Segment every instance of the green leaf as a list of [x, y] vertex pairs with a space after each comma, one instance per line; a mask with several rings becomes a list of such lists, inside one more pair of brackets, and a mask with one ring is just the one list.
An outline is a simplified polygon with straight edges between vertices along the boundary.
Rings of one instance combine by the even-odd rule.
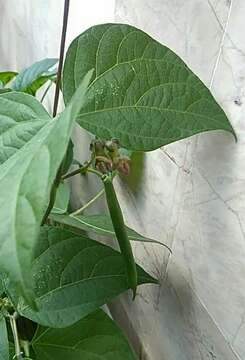
[[68, 183], [64, 182], [62, 184], [61, 182], [57, 190], [55, 202], [54, 206], [52, 210], [52, 213], [57, 214], [63, 214], [67, 212], [70, 196], [70, 189]]
[[32, 344], [37, 360], [48, 360], [52, 359], [67, 360], [82, 360], [135, 360], [136, 358], [127, 340], [120, 329], [118, 327], [102, 310], [98, 310], [71, 326], [64, 329], [55, 329], [39, 327], [37, 333], [32, 342]]
[[[36, 322], [45, 326], [56, 327], [65, 327], [76, 322], [99, 307], [129, 288], [127, 280], [125, 264], [122, 255], [113, 249], [85, 236], [75, 234], [65, 230], [44, 226], [41, 230], [41, 234], [38, 242], [36, 248], [32, 270], [32, 274], [35, 282], [35, 298], [39, 311], [34, 311], [26, 304], [24, 300], [20, 300], [17, 307], [20, 314]], [[139, 284], [148, 283], [156, 283], [156, 280], [146, 273], [142, 268], [138, 267], [138, 278]], [[16, 304], [16, 299], [12, 299]]]
[[18, 73], [16, 72], [10, 71], [6, 71], [4, 72], [0, 72], [0, 81], [3, 85], [4, 86], [8, 84]]
[[48, 71], [52, 68], [58, 63], [58, 59], [47, 58], [40, 61], [36, 62], [29, 67], [21, 71], [16, 77], [12, 85], [13, 90], [32, 93], [30, 94], [35, 94], [36, 90], [41, 86], [51, 77], [57, 72], [55, 71]]
[[38, 89], [40, 89], [46, 82], [50, 80], [54, 82], [56, 78], [56, 70], [54, 74], [53, 71], [51, 74], [43, 76], [38, 77], [35, 81], [34, 81], [27, 87], [23, 90], [24, 92], [32, 95], [35, 96]]
[[[85, 78], [75, 95], [71, 103], [60, 116], [52, 121], [48, 121], [36, 134], [31, 140], [11, 157], [0, 166], [0, 186], [1, 190], [0, 205], [0, 237], [1, 241], [0, 252], [0, 272], [6, 273], [22, 294], [31, 303], [33, 296], [31, 288], [32, 280], [30, 272], [33, 249], [39, 234], [41, 222], [47, 206], [49, 202], [50, 191], [58, 170], [63, 159], [66, 151], [73, 126], [74, 119], [79, 111], [81, 104], [80, 100], [84, 97], [91, 74], [91, 71]], [[19, 105], [21, 110], [22, 104]]]
[[[107, 236], [111, 236], [115, 237], [115, 233], [113, 227], [110, 216], [105, 214], [91, 215], [67, 215], [51, 214], [50, 219], [58, 223], [63, 224], [72, 229], [77, 229], [85, 231], [93, 231], [97, 234]], [[165, 245], [160, 242], [156, 240], [145, 237], [141, 235], [132, 229], [126, 226], [127, 230], [128, 238], [132, 241], [137, 241], [154, 243], [165, 246]]]
[[65, 102], [68, 102], [86, 72], [91, 68], [96, 69], [89, 88], [86, 105], [82, 107], [77, 120], [81, 126], [97, 136], [106, 139], [117, 138], [123, 147], [133, 150], [149, 151], [170, 143], [204, 131], [217, 130], [225, 130], [235, 134], [224, 112], [217, 103], [210, 92], [201, 81], [174, 52], [153, 39], [142, 31], [132, 26], [119, 24], [104, 24], [90, 28], [75, 39], [69, 48], [66, 57], [63, 76], [63, 90]]
[[0, 360], [9, 360], [9, 347], [7, 331], [6, 323], [5, 319], [3, 315], [0, 310]]
[[35, 134], [40, 131], [43, 126], [49, 122], [51, 118], [42, 105], [34, 98], [28, 95], [16, 92], [12, 92], [0, 95], [0, 124], [1, 122], [0, 131], [0, 164], [2, 164], [12, 156], [32, 139]]
[[8, 88], [0, 88], [0, 95], [3, 94], [7, 93], [12, 91], [12, 89]]

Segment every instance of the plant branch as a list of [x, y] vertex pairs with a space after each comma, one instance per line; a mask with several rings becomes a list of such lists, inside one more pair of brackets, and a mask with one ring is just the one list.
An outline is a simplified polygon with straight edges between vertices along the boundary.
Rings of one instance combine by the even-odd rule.
[[41, 225], [42, 227], [46, 222], [50, 213], [51, 212], [55, 202], [57, 190], [59, 185], [62, 171], [63, 168], [62, 165], [60, 166], [53, 184], [51, 190], [49, 203], [42, 220]]
[[68, 178], [72, 177], [78, 174], [82, 174], [86, 172], [90, 164], [90, 162], [86, 164], [73, 171], [62, 176], [61, 179], [64, 180]]
[[104, 175], [104, 174], [99, 171], [89, 167], [87, 168], [87, 172], [89, 172], [95, 174], [102, 179]]
[[83, 206], [72, 213], [71, 212], [70, 216], [74, 216], [79, 214], [81, 213], [90, 206], [105, 193], [105, 190], [103, 189], [97, 193], [94, 197]]
[[43, 102], [45, 98], [53, 83], [51, 79], [50, 82], [46, 89], [45, 90], [40, 101], [42, 103]]
[[[64, 7], [63, 23], [61, 40], [60, 49], [60, 53], [58, 70], [56, 84], [54, 103], [53, 112], [53, 117], [55, 117], [57, 113], [58, 102], [59, 100], [60, 87], [62, 71], [64, 55], [65, 44], [67, 28], [68, 19], [69, 11], [70, 0], [65, 0]], [[53, 185], [51, 191], [50, 200], [47, 208], [42, 220], [41, 225], [45, 224], [52, 209], [55, 201], [57, 189], [60, 182], [61, 177], [63, 168], [63, 160], [59, 168]]]
[[60, 88], [62, 72], [64, 56], [65, 44], [67, 28], [68, 19], [69, 11], [70, 0], [65, 0], [64, 4], [64, 8], [63, 23], [61, 39], [60, 50], [59, 62], [58, 69], [56, 85], [54, 101], [53, 112], [53, 117], [55, 117], [57, 113], [58, 104], [59, 100]]
[[18, 334], [17, 326], [16, 321], [17, 315], [16, 311], [13, 315], [9, 315], [10, 323], [14, 340], [15, 352], [15, 358], [18, 360], [23, 360], [20, 344]]

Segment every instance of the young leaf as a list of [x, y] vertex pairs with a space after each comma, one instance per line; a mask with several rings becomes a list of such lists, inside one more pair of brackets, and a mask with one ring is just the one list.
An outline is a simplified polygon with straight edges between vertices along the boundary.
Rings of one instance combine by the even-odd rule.
[[70, 196], [70, 190], [69, 185], [65, 182], [62, 183], [61, 182], [57, 190], [56, 195], [55, 203], [53, 208], [52, 211], [53, 214], [62, 214], [66, 213], [68, 207]]
[[153, 39], [142, 31], [132, 26], [119, 24], [104, 24], [90, 28], [75, 39], [67, 52], [63, 76], [63, 90], [65, 102], [68, 102], [86, 72], [92, 67], [96, 69], [89, 88], [86, 106], [83, 106], [77, 120], [81, 126], [97, 136], [104, 139], [117, 138], [123, 147], [133, 150], [149, 151], [170, 143], [204, 131], [217, 130], [225, 130], [235, 134], [224, 112], [217, 103], [210, 92], [201, 81], [174, 52]]
[[9, 88], [1, 88], [1, 82], [0, 84], [0, 95], [3, 94], [13, 91]]
[[[110, 216], [105, 214], [91, 215], [67, 215], [51, 214], [49, 218], [55, 222], [66, 225], [69, 228], [74, 229], [78, 229], [84, 231], [93, 231], [97, 234], [107, 236], [111, 236], [115, 237], [115, 233], [113, 227]], [[149, 238], [143, 236], [138, 233], [132, 229], [126, 226], [128, 236], [131, 241], [137, 241], [154, 243], [165, 246], [164, 244], [159, 241]]]
[[8, 84], [18, 73], [16, 72], [10, 71], [6, 71], [4, 72], [0, 72], [0, 81], [3, 85], [4, 86]]
[[49, 122], [51, 118], [42, 105], [34, 98], [26, 94], [15, 92], [3, 94], [0, 97], [0, 124], [1, 122], [0, 131], [0, 165], [2, 164], [12, 156], [20, 149], [30, 141], [33, 137], [43, 126]]
[[56, 78], [56, 71], [54, 72], [49, 72], [51, 73], [43, 76], [38, 77], [35, 81], [34, 81], [27, 87], [22, 91], [29, 94], [30, 94], [34, 96], [36, 95], [37, 90], [41, 88], [47, 81], [51, 80], [51, 81], [55, 82]]
[[83, 319], [77, 322], [73, 325], [64, 329], [55, 329], [39, 327], [39, 328], [32, 342], [32, 346], [34, 350], [36, 360], [48, 360], [52, 359], [67, 360], [67, 359], [74, 360], [94, 360], [98, 359], [103, 360], [136, 360], [134, 353], [122, 331], [118, 327], [102, 310], [97, 310]]
[[36, 134], [31, 140], [11, 157], [0, 166], [0, 186], [1, 190], [0, 205], [0, 237], [1, 241], [0, 254], [1, 259], [0, 266], [0, 271], [8, 274], [10, 279], [16, 286], [26, 299], [31, 303], [33, 296], [31, 289], [32, 281], [30, 271], [33, 248], [40, 231], [40, 225], [48, 203], [50, 191], [57, 172], [64, 157], [71, 133], [74, 119], [79, 111], [81, 105], [81, 101], [86, 92], [87, 86], [91, 76], [91, 72], [85, 76], [84, 80], [72, 100], [70, 104], [58, 118], [52, 121], [48, 121]]
[[[85, 236], [78, 235], [66, 230], [44, 226], [42, 227], [40, 236], [36, 248], [32, 269], [35, 285], [34, 289], [36, 302], [39, 310], [37, 311], [32, 310], [23, 300], [19, 301], [18, 308], [19, 313], [28, 318], [45, 326], [56, 327], [65, 327], [76, 322], [99, 307], [129, 288], [127, 280], [125, 264], [121, 253], [94, 240], [89, 239]], [[157, 283], [154, 279], [138, 266], [138, 283]], [[16, 299], [12, 299], [16, 304]]]
[[3, 315], [0, 310], [0, 360], [9, 360], [9, 347], [7, 331], [6, 323], [5, 319]]
[[51, 59], [47, 58], [40, 61], [36, 62], [29, 67], [21, 71], [16, 77], [12, 85], [12, 89], [16, 91], [28, 92], [35, 95], [36, 90], [41, 86], [49, 79], [55, 75], [56, 71], [48, 71], [52, 68], [58, 63], [58, 59]]

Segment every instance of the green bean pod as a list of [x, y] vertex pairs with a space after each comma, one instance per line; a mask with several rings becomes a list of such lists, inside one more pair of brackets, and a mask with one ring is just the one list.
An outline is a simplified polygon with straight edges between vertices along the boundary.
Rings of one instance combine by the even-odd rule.
[[109, 176], [105, 176], [103, 180], [107, 202], [108, 207], [110, 214], [113, 226], [119, 245], [120, 249], [126, 265], [127, 275], [129, 285], [133, 292], [133, 298], [135, 298], [137, 285], [137, 272], [133, 254], [130, 242], [127, 234], [122, 212], [119, 204], [113, 184], [112, 180]]

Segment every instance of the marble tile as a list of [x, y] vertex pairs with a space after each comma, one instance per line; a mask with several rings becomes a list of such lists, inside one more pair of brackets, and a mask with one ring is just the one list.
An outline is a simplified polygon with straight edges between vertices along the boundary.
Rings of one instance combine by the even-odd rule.
[[[161, 285], [160, 289], [150, 285], [144, 287], [137, 297], [135, 303], [132, 304], [129, 297], [125, 295], [110, 305], [113, 315], [118, 321], [124, 327], [134, 343], [139, 354], [139, 359], [144, 360], [154, 359], [155, 360], [214, 360], [218, 359], [227, 360], [235, 360], [240, 359], [226, 340], [224, 336], [212, 317], [208, 313], [204, 305], [197, 296], [181, 273], [181, 269], [175, 264], [171, 264], [168, 270], [168, 275], [165, 280]], [[120, 307], [117, 305], [120, 300]]]
[[[177, 52], [211, 89], [215, 97], [227, 113], [238, 135], [238, 143], [234, 142], [230, 135], [222, 133], [203, 134], [146, 155], [147, 160], [144, 166], [144, 175], [133, 189], [130, 183], [119, 184], [119, 192], [124, 203], [124, 211], [131, 224], [139, 230], [144, 223], [143, 229], [146, 234], [155, 236], [171, 245], [173, 250], [172, 257], [162, 253], [161, 249], [144, 248], [138, 244], [135, 250], [138, 261], [162, 279], [162, 284], [158, 294], [158, 303], [163, 306], [156, 306], [153, 290], [140, 289], [137, 302], [129, 305], [125, 297], [121, 301], [121, 305], [129, 315], [131, 332], [135, 332], [147, 354], [144, 358], [157, 360], [168, 359], [245, 359], [245, 246], [244, 238], [245, 224], [244, 190], [245, 186], [244, 157], [244, 102], [245, 42], [243, 34], [245, 7], [244, 1], [179, 0], [172, 1], [118, 0], [116, 4], [116, 21], [129, 23], [141, 28]], [[117, 308], [115, 312], [120, 319]]]

